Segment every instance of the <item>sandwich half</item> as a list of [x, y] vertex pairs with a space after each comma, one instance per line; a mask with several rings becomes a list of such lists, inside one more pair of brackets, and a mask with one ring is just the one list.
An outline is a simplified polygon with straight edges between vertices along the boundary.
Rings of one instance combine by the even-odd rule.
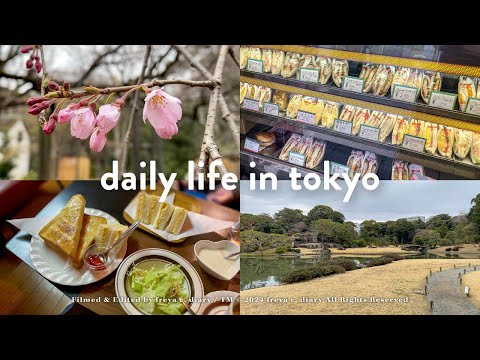
[[112, 225], [104, 224], [100, 224], [98, 228], [97, 232], [95, 236], [95, 243], [98, 252], [104, 252], [119, 238], [121, 234], [125, 232], [128, 228], [127, 226], [119, 224], [110, 224]]
[[174, 212], [168, 225], [166, 229], [166, 232], [171, 233], [177, 235], [179, 234], [184, 224], [188, 214], [188, 212], [186, 209], [179, 207], [176, 206]]
[[100, 225], [103, 224], [107, 224], [107, 220], [103, 217], [97, 216], [84, 215], [84, 217], [80, 235], [80, 238], [76, 253], [72, 258], [73, 265], [77, 268], [81, 268], [83, 265], [83, 257], [88, 247], [92, 245], [95, 240], [95, 236]]
[[157, 213], [154, 221], [153, 226], [157, 229], [165, 231], [169, 223], [171, 217], [174, 212], [175, 208], [175, 206], [169, 203], [165, 202], [163, 202], [160, 206], [158, 213]]

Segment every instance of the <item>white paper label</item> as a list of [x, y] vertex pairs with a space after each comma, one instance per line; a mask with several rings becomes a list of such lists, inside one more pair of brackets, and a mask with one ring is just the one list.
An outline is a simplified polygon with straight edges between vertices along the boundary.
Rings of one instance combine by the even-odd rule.
[[301, 122], [313, 125], [315, 124], [315, 115], [316, 114], [303, 111], [298, 111], [297, 116], [297, 120]]
[[243, 108], [246, 109], [255, 111], [259, 111], [259, 101], [250, 99], [244, 99], [243, 104]]
[[319, 70], [315, 69], [304, 68], [300, 68], [300, 80], [306, 82], [318, 83], [319, 75]]
[[248, 59], [247, 62], [247, 70], [254, 72], [262, 73], [263, 71], [263, 61], [261, 60]]
[[330, 173], [331, 175], [336, 174], [340, 174], [344, 177], [349, 175], [350, 170], [348, 166], [340, 164], [333, 162], [331, 162], [330, 169]]
[[452, 110], [453, 109], [456, 102], [457, 96], [457, 95], [452, 94], [433, 91], [432, 92], [429, 101], [429, 105], [435, 107], [448, 110]]
[[258, 153], [259, 152], [260, 144], [255, 140], [248, 138], [246, 138], [245, 141], [244, 145], [244, 149], [254, 152]]
[[392, 94], [392, 99], [408, 102], [413, 103], [415, 103], [417, 97], [418, 89], [414, 87], [405, 86], [401, 85], [394, 85], [393, 91]]
[[358, 135], [361, 139], [362, 138], [370, 140], [377, 141], [379, 140], [380, 131], [380, 128], [365, 125], [361, 124], [363, 125], [360, 125], [360, 130]]
[[352, 127], [353, 123], [349, 121], [339, 119], [335, 119], [334, 122], [334, 130], [345, 134], [352, 134]]
[[288, 162], [299, 166], [304, 166], [305, 162], [305, 155], [295, 152], [291, 152], [293, 151], [289, 152]]
[[417, 137], [411, 135], [405, 134], [403, 140], [402, 147], [419, 152], [423, 152], [425, 147], [426, 140], [425, 138]]
[[279, 106], [276, 104], [271, 103], [267, 102], [264, 102], [263, 107], [263, 112], [270, 115], [278, 116], [279, 114]]
[[465, 107], [465, 112], [471, 114], [476, 115], [480, 115], [480, 99], [470, 97], [467, 102], [466, 109]]
[[363, 89], [364, 80], [359, 78], [344, 76], [343, 81], [343, 89], [345, 90], [349, 90], [349, 91], [361, 93]]

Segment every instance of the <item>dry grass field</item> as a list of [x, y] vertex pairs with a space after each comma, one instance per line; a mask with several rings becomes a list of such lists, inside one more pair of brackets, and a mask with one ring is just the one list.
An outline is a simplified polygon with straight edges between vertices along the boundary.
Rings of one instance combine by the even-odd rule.
[[[412, 259], [398, 261], [382, 266], [356, 270], [345, 273], [294, 284], [254, 289], [241, 292], [242, 303], [241, 308], [241, 314], [341, 314], [419, 314], [431, 314], [428, 302], [425, 295], [414, 293], [425, 288], [425, 279], [430, 270], [439, 271], [440, 266], [444, 269], [449, 268], [467, 266], [469, 262], [473, 265], [480, 265], [480, 260], [448, 259]], [[408, 298], [408, 302], [372, 302], [371, 297], [377, 299], [403, 299]], [[342, 297], [353, 300], [366, 299], [366, 302], [354, 302], [342, 301]], [[302, 297], [313, 301], [317, 299], [322, 300], [318, 302], [301, 303]], [[328, 302], [327, 298], [337, 297], [334, 301]]]
[[415, 254], [415, 252], [404, 251], [400, 247], [394, 246], [389, 247], [383, 247], [371, 248], [367, 247], [355, 248], [348, 248], [344, 250], [335, 249], [335, 248], [330, 249], [333, 256], [334, 255], [374, 255], [391, 254], [393, 253], [401, 255]]
[[477, 272], [471, 272], [466, 274], [463, 278], [463, 282], [465, 286], [469, 286], [470, 288], [470, 300], [471, 300], [473, 304], [480, 308], [480, 271], [475, 271]]
[[[459, 250], [457, 251], [449, 251], [452, 255], [456, 254], [460, 256], [461, 255], [475, 255], [479, 257], [480, 257], [480, 246], [479, 246], [472, 244], [463, 244]], [[448, 248], [452, 248], [454, 246], [443, 246], [445, 247], [440, 247], [436, 249], [429, 250], [429, 254], [430, 253], [438, 255], [444, 255], [449, 252], [444, 251]]]

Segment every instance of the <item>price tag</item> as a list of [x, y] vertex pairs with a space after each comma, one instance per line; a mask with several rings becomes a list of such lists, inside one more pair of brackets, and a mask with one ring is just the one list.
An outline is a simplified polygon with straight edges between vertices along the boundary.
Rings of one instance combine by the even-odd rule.
[[297, 114], [297, 121], [313, 125], [315, 124], [315, 114], [313, 113], [302, 111], [299, 110]]
[[271, 103], [267, 102], [264, 102], [263, 107], [263, 112], [270, 115], [279, 116], [279, 106], [276, 104]]
[[248, 71], [262, 73], [263, 71], [263, 61], [261, 60], [257, 60], [249, 58], [247, 60], [247, 69]]
[[413, 103], [415, 103], [418, 95], [418, 89], [414, 87], [406, 86], [395, 84], [393, 88], [392, 95], [392, 99], [408, 102]]
[[337, 174], [337, 173], [342, 175], [343, 177], [347, 176], [349, 176], [350, 170], [348, 166], [341, 164], [336, 163], [334, 162], [330, 162], [330, 174], [332, 175]]
[[364, 84], [364, 79], [357, 78], [355, 77], [345, 76], [344, 75], [342, 89], [347, 90], [354, 92], [362, 93]]
[[360, 128], [358, 136], [361, 138], [367, 139], [369, 140], [378, 141], [380, 133], [380, 129], [381, 128], [364, 125], [360, 125]]
[[244, 145], [244, 149], [254, 152], [258, 153], [260, 148], [260, 145], [258, 141], [248, 138], [246, 138], [245, 141]]
[[448, 110], [453, 110], [454, 107], [457, 99], [457, 95], [448, 93], [433, 91], [432, 90], [429, 100], [429, 105], [435, 107]]
[[480, 99], [469, 97], [465, 108], [465, 112], [471, 114], [480, 116]]
[[244, 99], [243, 104], [243, 108], [246, 109], [259, 112], [259, 101], [251, 99]]
[[334, 130], [342, 133], [351, 135], [352, 133], [352, 127], [353, 123], [349, 121], [339, 119], [335, 119], [334, 122], [334, 127], [333, 125]]
[[305, 155], [296, 152], [290, 151], [289, 153], [288, 162], [299, 166], [304, 166], [305, 162]]
[[318, 69], [306, 68], [300, 68], [300, 81], [316, 83], [318, 83], [319, 79], [319, 71]]
[[425, 147], [426, 139], [424, 138], [414, 136], [406, 134], [405, 133], [404, 138], [402, 143], [402, 147], [419, 152], [423, 152]]

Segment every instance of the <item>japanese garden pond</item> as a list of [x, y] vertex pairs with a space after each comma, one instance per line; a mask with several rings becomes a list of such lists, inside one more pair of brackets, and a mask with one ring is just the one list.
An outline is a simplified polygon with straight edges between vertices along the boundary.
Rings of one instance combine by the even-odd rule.
[[[241, 290], [245, 290], [263, 287], [279, 285], [281, 277], [296, 269], [313, 265], [322, 261], [319, 256], [298, 257], [300, 256], [290, 257], [279, 256], [261, 257], [257, 256], [253, 257], [243, 256], [241, 258], [241, 281], [240, 279]], [[359, 264], [364, 264], [373, 257], [363, 256], [365, 257], [334, 257], [337, 258], [344, 258], [356, 261]], [[406, 259], [411, 258], [436, 258], [440, 256], [430, 254], [407, 256]]]

